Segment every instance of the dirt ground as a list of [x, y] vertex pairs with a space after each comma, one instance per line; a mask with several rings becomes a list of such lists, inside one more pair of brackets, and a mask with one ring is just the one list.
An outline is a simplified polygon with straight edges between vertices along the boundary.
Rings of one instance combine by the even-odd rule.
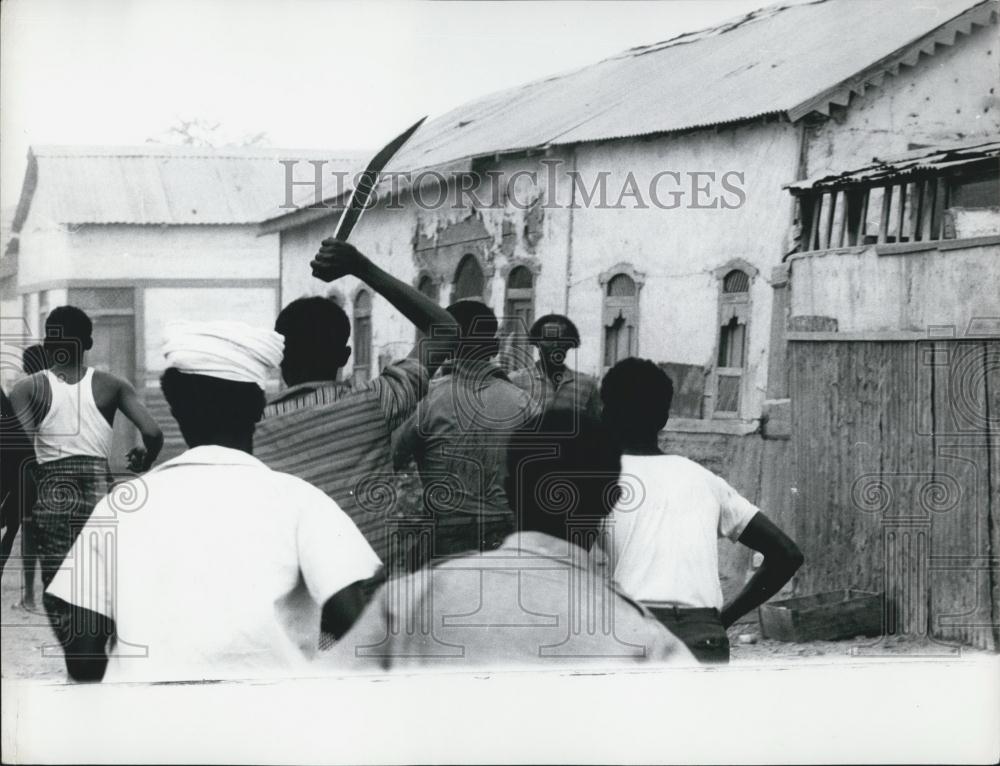
[[[18, 606], [21, 596], [21, 580], [22, 574], [15, 561], [11, 560], [5, 569], [0, 585], [0, 673], [5, 678], [59, 679], [65, 677], [64, 666], [54, 637], [41, 606], [41, 583], [39, 579], [36, 585], [37, 608], [30, 612]], [[42, 651], [46, 645], [54, 645], [50, 651]], [[16, 541], [14, 553], [19, 553], [19, 546]]]
[[[982, 654], [979, 650], [943, 643], [931, 643], [910, 637], [868, 638], [862, 637], [841, 641], [817, 641], [800, 644], [761, 639], [756, 623], [744, 623], [730, 629], [732, 663], [777, 663], [786, 664], [790, 661], [824, 661], [839, 657], [843, 658], [901, 656], [912, 657], [931, 656], [952, 657]], [[40, 605], [32, 612], [17, 606], [21, 595], [20, 583], [21, 573], [12, 560], [0, 582], [0, 600], [2, 635], [0, 639], [0, 675], [5, 678], [23, 678], [57, 680], [66, 678], [61, 655]], [[40, 582], [35, 589], [41, 594]]]

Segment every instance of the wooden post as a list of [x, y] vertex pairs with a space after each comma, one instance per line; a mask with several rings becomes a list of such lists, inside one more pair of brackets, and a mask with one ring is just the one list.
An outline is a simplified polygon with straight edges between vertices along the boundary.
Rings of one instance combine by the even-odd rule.
[[923, 209], [923, 189], [924, 185], [922, 181], [918, 180], [913, 182], [913, 190], [914, 206], [911, 217], [910, 224], [910, 241], [915, 242], [920, 240], [921, 228], [921, 220]]
[[884, 191], [882, 203], [881, 214], [878, 236], [878, 243], [883, 245], [886, 241], [890, 220], [892, 196], [893, 196], [893, 186], [891, 184], [884, 186]]
[[899, 199], [898, 210], [899, 212], [897, 224], [896, 242], [902, 242], [903, 238], [905, 222], [906, 201], [907, 193], [907, 184], [902, 182], [899, 186]]
[[822, 192], [813, 196], [811, 207], [811, 224], [809, 236], [809, 245], [808, 250], [814, 250], [819, 249], [819, 244], [818, 240], [819, 234], [819, 222], [822, 211]]
[[950, 199], [950, 188], [945, 178], [939, 178], [938, 209], [938, 219], [936, 228], [938, 241], [945, 239], [945, 229], [946, 217], [945, 213], [949, 205]]
[[825, 236], [822, 249], [829, 249], [832, 245], [832, 233], [837, 207], [837, 200], [838, 192], [833, 191], [829, 193], [830, 206], [829, 215], [825, 228]]
[[926, 241], [936, 239], [935, 234], [938, 228], [937, 219], [940, 214], [938, 207], [938, 195], [937, 193], [940, 179], [931, 178], [926, 182], [927, 193], [928, 197], [925, 210], [923, 232], [923, 239]]
[[864, 245], [865, 233], [868, 212], [869, 200], [871, 192], [871, 188], [867, 188], [860, 192], [859, 207], [860, 207], [853, 245]]
[[839, 234], [837, 238], [839, 247], [844, 247], [847, 242], [847, 235], [849, 227], [849, 219], [852, 212], [852, 196], [846, 189], [839, 193], [841, 197], [842, 203], [840, 207], [840, 221]]

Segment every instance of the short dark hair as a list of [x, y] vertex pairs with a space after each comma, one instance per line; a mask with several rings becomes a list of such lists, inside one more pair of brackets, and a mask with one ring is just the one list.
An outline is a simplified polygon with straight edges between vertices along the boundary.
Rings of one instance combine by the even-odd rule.
[[92, 347], [93, 324], [90, 318], [83, 310], [71, 305], [58, 306], [50, 312], [45, 322], [45, 337], [43, 343], [45, 349], [57, 355], [51, 360], [57, 362], [61, 361], [58, 357], [67, 352], [74, 356], [78, 355]]
[[673, 394], [673, 381], [660, 367], [650, 360], [631, 357], [622, 360], [609, 370], [601, 383], [601, 397], [604, 407], [605, 423], [613, 424], [616, 431], [632, 435], [660, 431], [668, 420]]
[[228, 380], [192, 373], [185, 373], [172, 367], [165, 370], [160, 380], [162, 392], [189, 446], [214, 443], [220, 435], [251, 434], [255, 425], [261, 418], [267, 400], [262, 389], [254, 383]]
[[[508, 501], [515, 514], [518, 529], [539, 531], [589, 547], [593, 539], [592, 533], [611, 511], [619, 495], [620, 456], [600, 422], [590, 416], [562, 409], [549, 409], [513, 434], [507, 456], [507, 481]], [[572, 538], [575, 532], [583, 533], [583, 538]]]
[[547, 324], [560, 324], [562, 328], [559, 337], [561, 339], [572, 341], [574, 348], [578, 348], [580, 344], [580, 334], [575, 324], [567, 316], [553, 313], [544, 315], [535, 321], [531, 327], [529, 333], [529, 341], [533, 344], [537, 344], [538, 341], [544, 340], [543, 329]]
[[351, 331], [350, 323], [344, 310], [330, 298], [315, 296], [300, 298], [291, 302], [280, 312], [275, 322], [274, 330], [285, 337], [285, 344], [282, 365], [282, 373], [288, 383], [290, 377], [296, 379], [302, 377], [310, 379], [327, 378], [332, 379], [345, 360], [342, 350], [347, 345]]
[[469, 299], [462, 299], [448, 306], [447, 311], [455, 320], [459, 328], [459, 341], [455, 351], [456, 358], [465, 359], [491, 359], [499, 350], [497, 336], [499, 325], [495, 313], [485, 304], [480, 301]]
[[49, 364], [46, 352], [42, 344], [34, 344], [24, 349], [22, 356], [22, 371], [28, 375], [48, 369]]

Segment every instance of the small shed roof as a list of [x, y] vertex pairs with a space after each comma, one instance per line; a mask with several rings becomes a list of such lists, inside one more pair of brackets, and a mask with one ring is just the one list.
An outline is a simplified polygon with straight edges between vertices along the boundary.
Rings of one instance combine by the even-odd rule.
[[839, 173], [820, 176], [785, 185], [794, 193], [817, 189], [836, 188], [858, 184], [873, 185], [886, 178], [895, 178], [921, 172], [934, 171], [981, 161], [1000, 158], [1000, 135], [988, 140], [982, 139], [944, 146], [924, 147], [900, 154], [884, 157], [874, 157], [869, 165]]
[[[53, 221], [65, 224], [200, 225], [255, 224], [285, 200], [286, 167], [281, 160], [324, 161], [321, 170], [324, 175], [339, 171], [353, 174], [364, 162], [366, 157], [326, 151], [239, 147], [210, 148], [149, 144], [138, 146], [35, 146], [29, 149], [28, 167], [12, 229], [19, 232], [31, 207]], [[312, 166], [294, 167], [295, 179], [312, 179]]]

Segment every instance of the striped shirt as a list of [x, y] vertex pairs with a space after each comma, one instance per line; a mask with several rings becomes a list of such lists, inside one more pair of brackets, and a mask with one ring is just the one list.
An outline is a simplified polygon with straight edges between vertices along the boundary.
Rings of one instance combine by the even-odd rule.
[[374, 380], [355, 390], [343, 383], [305, 383], [287, 390], [273, 398], [255, 432], [253, 454], [272, 469], [292, 474], [318, 487], [337, 502], [358, 526], [380, 558], [386, 560], [387, 524], [398, 512], [392, 460], [391, 434], [415, 409], [429, 382], [426, 370], [417, 360], [408, 358], [390, 365]]

